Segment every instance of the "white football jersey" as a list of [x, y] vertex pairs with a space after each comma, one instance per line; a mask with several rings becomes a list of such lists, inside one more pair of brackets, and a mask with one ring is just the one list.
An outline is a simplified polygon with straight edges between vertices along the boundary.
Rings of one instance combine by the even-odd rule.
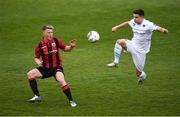
[[157, 29], [157, 26], [153, 23], [145, 19], [143, 21], [141, 24], [138, 24], [134, 22], [134, 20], [133, 18], [130, 22], [129, 20], [129, 26], [131, 27], [133, 32], [133, 36], [132, 41], [136, 50], [141, 53], [148, 53], [150, 51], [151, 41], [152, 32]]

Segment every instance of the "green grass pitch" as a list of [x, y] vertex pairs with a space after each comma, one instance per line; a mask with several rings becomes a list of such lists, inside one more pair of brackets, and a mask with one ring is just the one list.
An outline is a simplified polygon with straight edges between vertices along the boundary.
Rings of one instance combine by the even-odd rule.
[[[180, 24], [180, 0], [92, 0], [0, 0], [0, 115], [77, 115], [180, 115], [180, 32], [179, 28]], [[37, 103], [29, 103], [25, 101], [33, 95], [26, 78], [26, 73], [37, 65], [33, 62], [34, 54], [34, 50], [35, 44], [42, 38], [41, 27], [43, 24], [51, 24], [55, 26], [55, 36], [59, 37], [67, 44], [72, 38], [77, 38], [77, 47], [70, 53], [61, 52], [63, 60], [63, 65], [65, 72], [65, 79], [71, 87], [73, 96], [78, 105], [77, 108], [70, 108], [64, 95], [54, 78], [50, 78], [45, 80], [38, 80], [39, 89], [44, 101]], [[132, 9], [141, 8], [145, 10], [145, 18], [161, 26], [169, 29], [169, 34], [165, 35], [156, 32], [153, 34], [151, 51], [148, 55], [146, 61], [145, 70], [148, 75], [148, 79], [143, 86], [137, 86], [136, 81], [134, 66], [130, 55], [122, 53], [120, 63], [120, 67], [115, 69], [109, 69], [105, 65], [113, 59], [113, 49], [116, 39], [121, 38], [126, 38], [131, 39], [132, 35], [130, 28], [125, 28], [114, 34], [111, 33], [111, 28], [116, 25], [132, 18]], [[91, 30], [95, 30], [99, 32], [101, 37], [100, 41], [96, 43], [89, 43], [86, 38], [86, 34]]]

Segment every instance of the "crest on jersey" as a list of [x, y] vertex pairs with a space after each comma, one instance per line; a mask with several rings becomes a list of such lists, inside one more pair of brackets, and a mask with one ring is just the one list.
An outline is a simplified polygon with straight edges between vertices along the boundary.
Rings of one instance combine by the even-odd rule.
[[145, 27], [147, 25], [143, 24], [142, 26]]
[[55, 46], [56, 46], [55, 42], [50, 45]]

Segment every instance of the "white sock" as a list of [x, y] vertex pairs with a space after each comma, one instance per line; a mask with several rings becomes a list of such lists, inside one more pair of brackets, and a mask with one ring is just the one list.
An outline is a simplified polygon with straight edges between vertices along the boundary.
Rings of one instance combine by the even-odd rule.
[[115, 63], [119, 63], [120, 53], [121, 55], [122, 47], [117, 43], [116, 42], [114, 49], [114, 61]]
[[140, 79], [145, 80], [146, 78], [146, 74], [143, 70], [141, 74], [139, 77]]

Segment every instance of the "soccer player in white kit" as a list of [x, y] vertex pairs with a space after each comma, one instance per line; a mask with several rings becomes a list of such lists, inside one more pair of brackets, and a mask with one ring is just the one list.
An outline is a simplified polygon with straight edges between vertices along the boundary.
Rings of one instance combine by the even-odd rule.
[[133, 11], [133, 16], [134, 18], [132, 20], [128, 21], [125, 22], [112, 28], [112, 32], [116, 32], [119, 29], [123, 27], [129, 26], [131, 27], [133, 32], [133, 36], [132, 40], [122, 39], [118, 39], [115, 45], [114, 50], [114, 61], [111, 63], [107, 64], [108, 67], [118, 67], [119, 59], [120, 59], [121, 51], [124, 50], [127, 52], [129, 52], [131, 55], [136, 68], [136, 74], [139, 79], [138, 80], [138, 84], [141, 84], [146, 78], [146, 73], [143, 71], [146, 57], [146, 54], [150, 51], [151, 41], [152, 32], [155, 31], [157, 31], [163, 33], [168, 33], [168, 30], [159, 26], [158, 26], [153, 23], [149, 21], [144, 18], [144, 12], [142, 9], [138, 9]]

